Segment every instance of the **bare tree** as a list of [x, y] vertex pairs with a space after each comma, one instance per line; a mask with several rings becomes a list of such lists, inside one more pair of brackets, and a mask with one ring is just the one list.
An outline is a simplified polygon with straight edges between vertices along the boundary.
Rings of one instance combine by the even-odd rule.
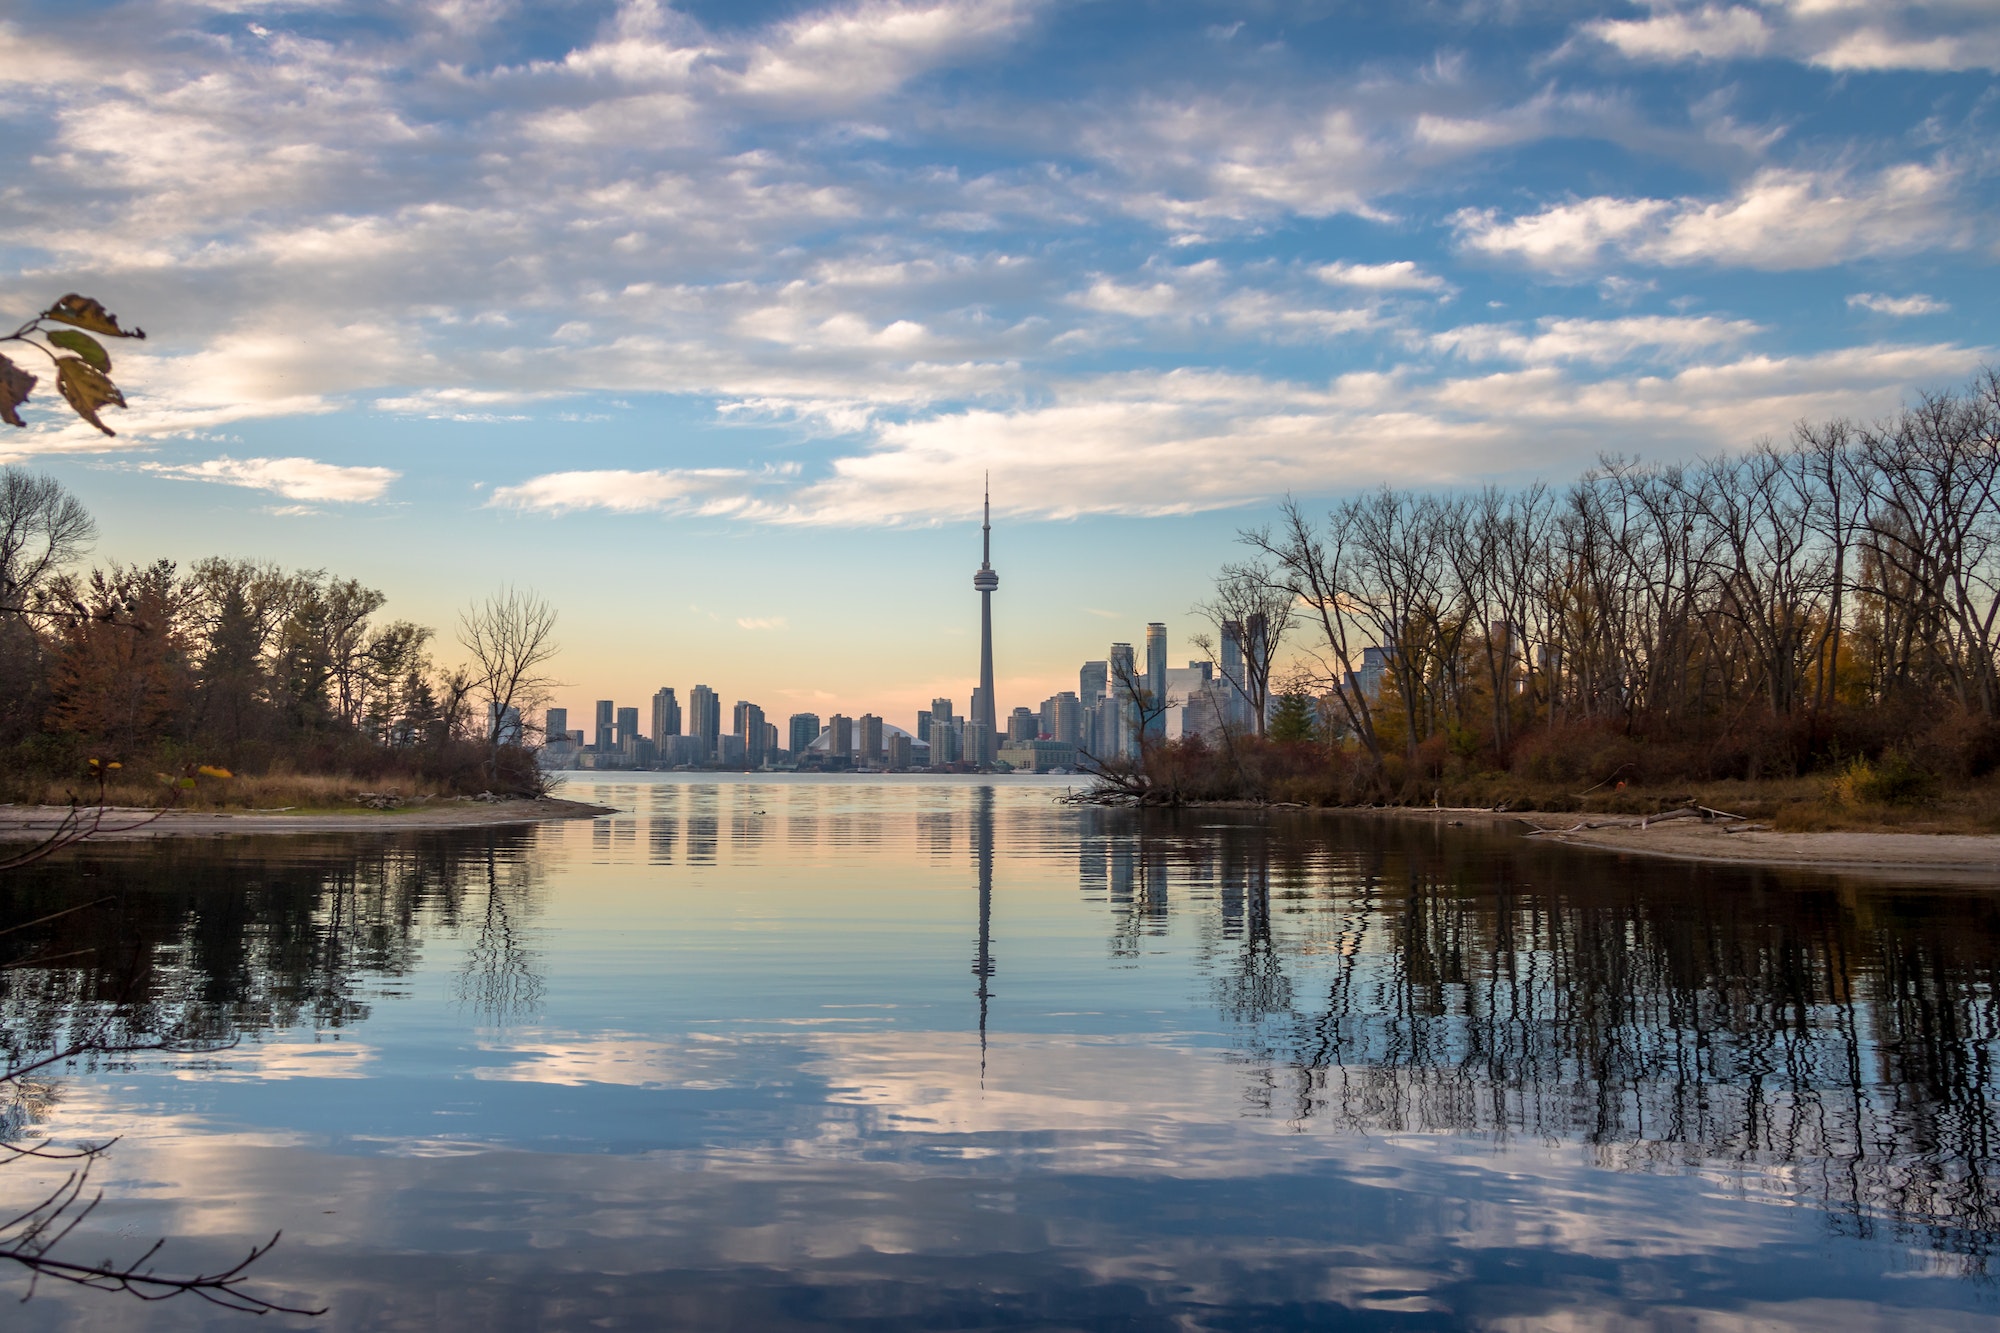
[[[1206, 619], [1216, 632], [1195, 635], [1194, 643], [1214, 661], [1226, 687], [1242, 697], [1253, 715], [1252, 728], [1258, 737], [1264, 734], [1273, 663], [1292, 628], [1298, 602], [1288, 583], [1270, 565], [1259, 562], [1225, 564], [1215, 580], [1213, 595], [1193, 608], [1194, 613]], [[1232, 642], [1236, 645], [1235, 662], [1223, 647]], [[1226, 715], [1221, 721], [1226, 733], [1229, 729]]]
[[97, 532], [96, 524], [82, 504], [54, 478], [12, 466], [0, 467], [0, 613], [22, 613], [54, 574], [87, 551]]
[[509, 587], [460, 614], [459, 640], [471, 656], [470, 669], [475, 695], [487, 704], [486, 744], [498, 751], [510, 708], [524, 715], [545, 702], [560, 683], [545, 671], [560, 649], [553, 636], [557, 617], [555, 608], [536, 593]]

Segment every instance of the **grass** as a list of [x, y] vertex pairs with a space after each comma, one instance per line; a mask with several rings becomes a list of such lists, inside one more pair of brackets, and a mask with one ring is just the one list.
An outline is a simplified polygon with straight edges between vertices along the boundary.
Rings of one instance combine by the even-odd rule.
[[[358, 803], [363, 793], [395, 796], [405, 805], [446, 798], [442, 784], [400, 777], [361, 779], [345, 774], [300, 774], [281, 772], [223, 778], [198, 776], [193, 789], [182, 788], [176, 802], [172, 785], [160, 775], [119, 772], [106, 786], [104, 796], [109, 804], [126, 807], [152, 808], [171, 803], [178, 809], [205, 811], [293, 809], [302, 812], [378, 813], [372, 808]], [[95, 804], [98, 794], [94, 783], [48, 782], [27, 791], [21, 798], [26, 804], [67, 805], [73, 799]]]

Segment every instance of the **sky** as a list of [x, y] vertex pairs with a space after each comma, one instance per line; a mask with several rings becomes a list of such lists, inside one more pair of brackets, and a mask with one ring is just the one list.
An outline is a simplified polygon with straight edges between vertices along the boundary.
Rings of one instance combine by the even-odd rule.
[[815, 4], [15, 0], [0, 9], [0, 318], [19, 319], [80, 290], [151, 336], [113, 349], [129, 402], [106, 439], [49, 404], [0, 437], [0, 459], [54, 473], [99, 516], [98, 561], [234, 555], [339, 571], [386, 592], [389, 613], [438, 625], [444, 660], [458, 609], [506, 584], [534, 588], [560, 607], [559, 701], [574, 711], [703, 683], [768, 711], [877, 712], [904, 726], [937, 694], [965, 704], [977, 671], [977, 522], [983, 476], [993, 488], [997, 698], [1002, 712], [1075, 685], [1077, 665], [1162, 619], [1182, 661], [1206, 581], [1287, 493], [1318, 507], [1367, 487], [1567, 481], [1604, 453], [1677, 460], [1741, 448], [1808, 418], [1874, 417], [1995, 363], [1997, 0], [1754, 0], [1590, 6], [1553, 0], [1176, 4], [963, 0]]

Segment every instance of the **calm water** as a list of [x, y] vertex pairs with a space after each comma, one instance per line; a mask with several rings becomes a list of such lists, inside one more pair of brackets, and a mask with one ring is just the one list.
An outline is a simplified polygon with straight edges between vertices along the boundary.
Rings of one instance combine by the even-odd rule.
[[[567, 794], [618, 806], [612, 818], [490, 833], [106, 847], [0, 880], [0, 927], [103, 897], [91, 910], [0, 938], [0, 960], [94, 949], [49, 967], [0, 970], [4, 1038], [18, 1056], [107, 1011], [127, 1030], [196, 1032], [239, 1045], [207, 1058], [150, 1055], [58, 1072], [7, 1107], [11, 1130], [65, 1141], [123, 1135], [96, 1173], [106, 1202], [70, 1245], [91, 1259], [171, 1236], [163, 1267], [209, 1265], [282, 1227], [284, 1243], [257, 1268], [261, 1292], [332, 1307], [321, 1320], [246, 1317], [51, 1288], [0, 1316], [8, 1327], [657, 1328], [1956, 1327], [2000, 1325], [1995, 1083], [2000, 893], [1633, 862], [1489, 833], [1280, 812], [1135, 813], [1055, 806], [1050, 784], [940, 781], [714, 781], [645, 774], [653, 781], [573, 782]], [[30, 1161], [0, 1169], [0, 1203], [26, 1199], [49, 1179]], [[26, 1287], [0, 1268], [0, 1298]]]

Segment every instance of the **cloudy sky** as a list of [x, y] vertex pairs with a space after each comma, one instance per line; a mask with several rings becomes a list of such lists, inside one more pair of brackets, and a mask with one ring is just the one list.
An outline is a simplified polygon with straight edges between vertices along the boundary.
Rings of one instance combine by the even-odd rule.
[[1677, 458], [1741, 446], [1807, 416], [1876, 414], [1992, 362], [2000, 2], [1804, 0], [1596, 6], [1552, 0], [1179, 4], [948, 0], [845, 4], [17, 0], [0, 10], [0, 298], [18, 317], [79, 289], [153, 335], [117, 367], [132, 402], [109, 441], [47, 409], [0, 439], [0, 457], [56, 472], [101, 516], [101, 559], [251, 555], [350, 572], [389, 592], [392, 611], [436, 623], [505, 580], [532, 585], [562, 604], [568, 704], [703, 682], [774, 712], [874, 709], [901, 723], [936, 692], [964, 701], [976, 663], [976, 516], [982, 472], [994, 478], [1002, 709], [1074, 684], [1075, 663], [1168, 619], [1179, 658], [1203, 578], [1286, 491], [1320, 498], [1371, 485], [1565, 479], [1603, 451]]

